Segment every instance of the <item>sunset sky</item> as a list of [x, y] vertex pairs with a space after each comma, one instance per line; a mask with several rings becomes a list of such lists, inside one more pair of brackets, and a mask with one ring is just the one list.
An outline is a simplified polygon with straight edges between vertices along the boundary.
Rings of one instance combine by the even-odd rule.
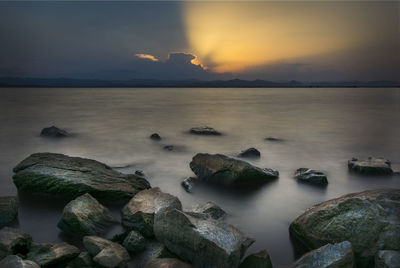
[[93, 78], [102, 79], [201, 79], [206, 80], [240, 78], [244, 79], [333, 81], [346, 80], [400, 80], [400, 1], [362, 2], [299, 1], [291, 2], [203, 2], [91, 2], [0, 2], [0, 76]]

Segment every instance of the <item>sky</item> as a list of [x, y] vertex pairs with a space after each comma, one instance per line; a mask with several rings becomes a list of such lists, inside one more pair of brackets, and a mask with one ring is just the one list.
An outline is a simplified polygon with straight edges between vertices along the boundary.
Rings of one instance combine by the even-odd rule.
[[239, 78], [246, 79], [318, 81], [379, 80], [400, 80], [400, 1], [359, 1], [355, 2], [337, 1], [278, 1], [212, 2], [208, 1], [168, 2], [139, 2], [94, 2], [72, 2], [54, 1], [40, 2], [0, 1], [0, 76], [55, 78], [59, 77], [114, 80], [146, 79], [175, 80], [197, 79], [206, 80]]

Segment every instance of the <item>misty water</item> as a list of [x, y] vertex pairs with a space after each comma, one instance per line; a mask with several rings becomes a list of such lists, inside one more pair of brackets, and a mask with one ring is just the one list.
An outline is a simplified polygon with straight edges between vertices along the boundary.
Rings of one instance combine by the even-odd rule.
[[[396, 168], [400, 163], [400, 89], [364, 88], [339, 89], [331, 88], [254, 89], [176, 89], [172, 88], [152, 89], [110, 88], [106, 89], [92, 88], [79, 89], [65, 88], [2, 88], [0, 94], [0, 195], [16, 195], [17, 190], [12, 181], [12, 168], [20, 161], [35, 152], [54, 152], [96, 159], [126, 173], [143, 170], [152, 186], [179, 197], [185, 208], [209, 201], [215, 202], [229, 213], [228, 221], [257, 240], [246, 253], [267, 249], [275, 267], [288, 267], [302, 251], [295, 249], [289, 235], [288, 225], [306, 209], [317, 203], [348, 193], [371, 189], [400, 186], [400, 176], [362, 176], [350, 173], [347, 168], [347, 160], [353, 157], [383, 156], [391, 160]], [[248, 161], [255, 165], [276, 169], [281, 173], [279, 179], [253, 189], [232, 190], [203, 186], [196, 188], [190, 195], [179, 185], [183, 179], [193, 175], [188, 164], [197, 152], [220, 153], [232, 156], [249, 147], [256, 147], [261, 153], [261, 159]], [[62, 235], [56, 226], [66, 201], [25, 193], [19, 193], [20, 202], [19, 219], [15, 225], [30, 233], [36, 242], [55, 242], [64, 240], [74, 243], [69, 237]], [[294, 171], [302, 166], [323, 171], [327, 174], [329, 182], [328, 187], [317, 187], [296, 181], [293, 177]], [[42, 138], [39, 134], [42, 128], [55, 125], [72, 133], [72, 137], [57, 139]], [[193, 126], [210, 125], [225, 135], [219, 136], [195, 136], [186, 132]], [[163, 139], [159, 142], [150, 140], [149, 135], [155, 132], [159, 133]], [[162, 148], [166, 145], [176, 145], [177, 151], [167, 151]], [[282, 142], [265, 141], [266, 137], [282, 138]], [[114, 215], [119, 218], [119, 206], [112, 206]]]

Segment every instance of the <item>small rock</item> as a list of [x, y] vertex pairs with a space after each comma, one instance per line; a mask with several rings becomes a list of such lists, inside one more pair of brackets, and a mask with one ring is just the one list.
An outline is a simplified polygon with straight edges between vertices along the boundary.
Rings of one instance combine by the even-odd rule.
[[94, 262], [102, 267], [110, 268], [119, 267], [126, 267], [127, 262], [131, 259], [128, 253], [125, 248], [120, 245], [116, 243], [112, 243], [111, 245], [101, 250], [93, 259]]
[[126, 236], [122, 244], [128, 251], [129, 252], [135, 253], [140, 251], [144, 249], [145, 245], [145, 238], [139, 233], [133, 230]]
[[88, 268], [93, 267], [93, 262], [91, 257], [89, 253], [87, 252], [81, 252], [77, 257], [70, 262], [68, 264], [66, 268]]
[[203, 135], [221, 135], [221, 133], [217, 131], [213, 128], [206, 126], [202, 126], [200, 127], [195, 127], [191, 128], [189, 132], [192, 134]]
[[226, 212], [221, 208], [219, 206], [212, 202], [208, 202], [206, 203], [193, 208], [192, 211], [197, 213], [201, 213], [209, 215], [211, 218], [216, 220], [224, 218], [224, 217], [226, 214]]
[[32, 241], [32, 237], [27, 233], [23, 232], [18, 229], [7, 227], [5, 227], [0, 230], [0, 259], [1, 259], [8, 255], [17, 254], [26, 255], [30, 249]]
[[35, 262], [43, 268], [50, 267], [56, 267], [57, 265], [66, 264], [73, 259], [78, 256], [80, 252], [79, 249], [74, 246], [70, 245], [66, 243], [50, 244], [45, 244], [33, 243], [31, 249], [27, 255], [27, 259]]
[[359, 160], [356, 158], [351, 158], [353, 159], [348, 161], [348, 166], [350, 170], [358, 173], [365, 174], [393, 174], [393, 171], [391, 167], [391, 163], [389, 160], [382, 158], [369, 157], [367, 160]]
[[97, 236], [85, 236], [83, 239], [83, 244], [85, 248], [89, 253], [90, 255], [95, 256], [102, 250], [107, 247], [108, 247], [115, 243], [111, 241]]
[[98, 202], [98, 201], [89, 194], [85, 194], [68, 203], [65, 207], [63, 211], [62, 217], [57, 226], [62, 230], [66, 232], [80, 236], [91, 235], [99, 234], [103, 232], [105, 228], [114, 220], [109, 210]]
[[43, 128], [40, 135], [42, 136], [53, 137], [67, 137], [69, 134], [64, 130], [58, 128], [54, 126], [50, 126], [52, 127]]
[[154, 133], [150, 135], [150, 139], [157, 141], [161, 140], [162, 139], [160, 135], [158, 133]]
[[271, 137], [267, 137], [266, 139], [265, 137], [265, 140], [275, 142], [279, 142], [284, 141], [282, 139], [278, 138]]
[[174, 145], [167, 145], [162, 148], [168, 151], [172, 151], [176, 148], [175, 147]]
[[245, 150], [238, 154], [238, 157], [249, 158], [259, 158], [261, 155], [259, 151], [257, 149], [253, 148], [249, 148]]
[[1, 260], [0, 263], [0, 268], [40, 268], [39, 265], [34, 262], [28, 260], [24, 260], [19, 257], [20, 256], [14, 255], [10, 255]]
[[185, 179], [181, 182], [181, 186], [187, 191], [185, 192], [192, 193], [193, 191], [193, 187], [197, 180], [198, 179], [191, 177], [189, 177]]
[[153, 259], [146, 263], [147, 264], [143, 267], [146, 268], [194, 268], [193, 266], [182, 261], [178, 259], [174, 258], [163, 258], [161, 259]]
[[295, 263], [292, 268], [330, 268], [354, 268], [354, 259], [351, 242], [345, 241], [344, 242], [333, 244], [328, 244], [317, 249], [307, 253], [298, 260]]
[[379, 250], [375, 257], [375, 268], [399, 268], [400, 266], [400, 251], [390, 250]]
[[317, 171], [311, 169], [305, 168], [300, 168], [296, 170], [295, 175], [294, 175], [296, 179], [306, 182], [312, 183], [315, 184], [324, 185], [328, 184], [328, 181], [326, 176], [323, 172]]
[[11, 222], [17, 217], [18, 213], [18, 200], [16, 197], [10, 196], [1, 196], [0, 199], [0, 228]]
[[260, 251], [260, 252], [252, 254], [246, 257], [240, 265], [239, 268], [272, 268], [272, 265], [269, 254], [266, 250], [265, 250]]
[[122, 210], [122, 223], [125, 227], [133, 229], [139, 231], [143, 235], [147, 237], [152, 237], [153, 233], [154, 215], [162, 210], [175, 208], [182, 209], [182, 205], [178, 198], [169, 194], [163, 192], [157, 187], [146, 190], [143, 190], [133, 197], [129, 202]]

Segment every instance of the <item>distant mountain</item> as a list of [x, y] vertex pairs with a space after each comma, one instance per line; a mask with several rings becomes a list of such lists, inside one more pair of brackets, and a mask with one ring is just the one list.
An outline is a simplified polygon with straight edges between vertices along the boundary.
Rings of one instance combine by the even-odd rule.
[[215, 80], [211, 81], [193, 80], [161, 80], [143, 79], [127, 80], [123, 81], [105, 80], [78, 79], [64, 78], [30, 78], [8, 77], [0, 77], [0, 87], [179, 87], [211, 88], [215, 87], [228, 88], [272, 88], [303, 87], [400, 87], [400, 81], [370, 81], [366, 82], [360, 81], [351, 81], [329, 82], [323, 81], [319, 82], [289, 81], [278, 81], [280, 82], [261, 80], [243, 80], [239, 79], [227, 80]]

